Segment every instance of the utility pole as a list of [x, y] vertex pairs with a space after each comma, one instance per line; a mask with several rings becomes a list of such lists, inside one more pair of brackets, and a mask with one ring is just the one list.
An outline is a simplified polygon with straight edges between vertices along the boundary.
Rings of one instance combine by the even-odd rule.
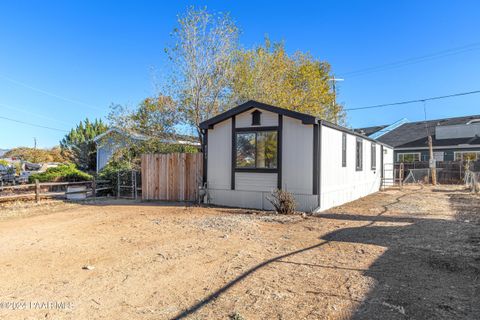
[[433, 152], [433, 144], [432, 137], [430, 131], [428, 127], [426, 111], [426, 101], [424, 100], [422, 101], [423, 105], [425, 120], [425, 125], [426, 133], [428, 137], [429, 157], [429, 167], [431, 174], [431, 179], [432, 185], [436, 185], [437, 183], [436, 170], [436, 160], [434, 159]]
[[336, 82], [340, 81], [344, 81], [344, 79], [342, 78], [336, 78], [335, 77], [327, 79], [332, 82], [332, 88], [334, 95], [333, 100], [333, 104], [332, 109], [334, 110], [335, 124], [338, 124], [338, 112], [336, 106]]
[[437, 184], [436, 173], [436, 160], [434, 159], [433, 152], [433, 147], [432, 136], [430, 135], [428, 136], [429, 156], [429, 166], [431, 173], [432, 186]]
[[37, 147], [37, 141], [36, 137], [32, 138], [34, 139], [34, 149], [38, 148]]

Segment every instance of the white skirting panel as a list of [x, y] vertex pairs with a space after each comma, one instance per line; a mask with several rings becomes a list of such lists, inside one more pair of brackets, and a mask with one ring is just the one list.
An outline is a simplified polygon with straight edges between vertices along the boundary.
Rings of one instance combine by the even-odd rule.
[[[267, 198], [272, 193], [264, 191], [247, 191], [237, 190], [209, 189], [208, 191], [211, 204], [222, 206], [233, 207], [246, 208], [264, 210], [273, 210], [273, 207]], [[318, 196], [312, 195], [294, 194], [297, 204], [297, 211], [310, 212], [315, 211], [318, 206]]]

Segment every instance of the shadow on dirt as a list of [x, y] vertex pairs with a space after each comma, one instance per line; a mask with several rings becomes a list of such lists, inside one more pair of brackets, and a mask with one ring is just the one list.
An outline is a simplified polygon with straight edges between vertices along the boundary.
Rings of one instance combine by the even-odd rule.
[[[348, 214], [318, 214], [319, 218], [362, 221], [367, 223], [360, 227], [340, 229], [323, 236], [318, 244], [287, 253], [262, 262], [243, 273], [216, 291], [177, 315], [172, 319], [182, 319], [190, 316], [213, 301], [234, 286], [260, 269], [272, 263], [298, 263], [281, 259], [311, 250], [317, 249], [330, 242], [340, 242], [370, 244], [388, 248], [367, 270], [353, 269], [375, 280], [375, 285], [362, 301], [355, 300], [358, 306], [349, 319], [476, 319], [480, 313], [480, 241], [478, 224], [464, 222], [465, 216], [480, 215], [478, 208], [472, 210], [470, 206], [461, 205], [470, 196], [453, 192], [448, 195], [452, 207], [457, 211], [456, 220], [423, 219], [407, 216], [384, 216], [389, 210], [389, 206], [397, 203], [408, 194], [403, 194], [390, 203], [383, 206], [381, 212], [375, 216]], [[325, 268], [342, 269], [335, 266], [325, 266], [313, 263], [300, 263], [315, 268]]]
[[[379, 226], [371, 225], [358, 228], [349, 228], [330, 233], [322, 239], [330, 241], [369, 244], [387, 247], [387, 251], [372, 264], [363, 274], [376, 280], [376, 285], [354, 313], [350, 319], [473, 319], [480, 315], [480, 284], [479, 247], [474, 248], [470, 242], [468, 234], [473, 234], [479, 228], [470, 228], [454, 221], [426, 219], [415, 219], [415, 222], [405, 226]], [[402, 217], [399, 222], [406, 222]], [[339, 218], [344, 219], [342, 214]], [[393, 222], [392, 218], [387, 221]]]

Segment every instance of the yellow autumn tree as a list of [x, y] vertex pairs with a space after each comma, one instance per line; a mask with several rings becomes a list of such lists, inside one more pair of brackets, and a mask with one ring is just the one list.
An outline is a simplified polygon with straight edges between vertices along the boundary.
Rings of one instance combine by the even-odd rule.
[[310, 54], [298, 52], [288, 56], [283, 43], [272, 43], [266, 38], [265, 44], [249, 50], [241, 50], [237, 52], [234, 67], [234, 73], [231, 86], [231, 104], [239, 104], [249, 100], [253, 100], [313, 115], [335, 123], [344, 123], [345, 116], [341, 105], [335, 102], [335, 97], [331, 87], [330, 65], [326, 62], [320, 61], [314, 58]]

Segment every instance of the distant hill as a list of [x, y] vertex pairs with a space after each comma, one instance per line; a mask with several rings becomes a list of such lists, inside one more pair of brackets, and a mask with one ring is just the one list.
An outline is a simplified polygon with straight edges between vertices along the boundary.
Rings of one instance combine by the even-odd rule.
[[0, 149], [0, 157], [3, 157], [4, 154], [10, 150], [6, 149]]

